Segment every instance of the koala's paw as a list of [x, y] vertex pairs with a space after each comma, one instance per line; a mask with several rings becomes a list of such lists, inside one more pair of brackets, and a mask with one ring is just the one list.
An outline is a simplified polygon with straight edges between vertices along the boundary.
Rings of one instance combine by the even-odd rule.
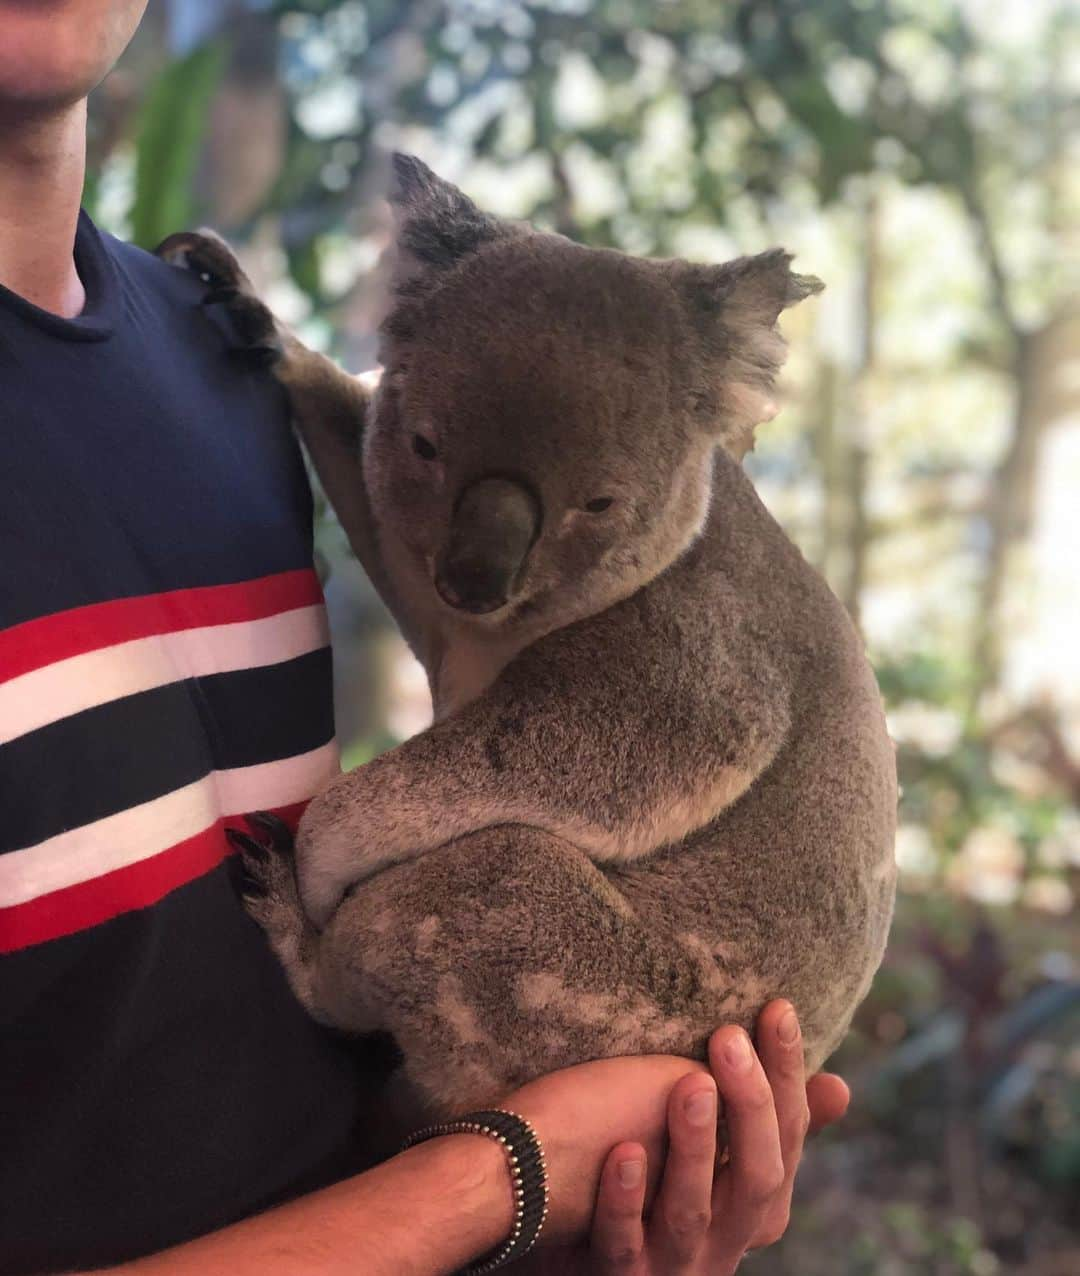
[[369, 808], [366, 813], [370, 818], [362, 822], [355, 813], [366, 805], [350, 797], [357, 771], [340, 776], [309, 803], [300, 822], [295, 839], [295, 859], [300, 896], [305, 913], [317, 929], [324, 930], [348, 893], [374, 874], [394, 862], [394, 858], [381, 856], [379, 850], [380, 840], [375, 831], [381, 824], [377, 813]]
[[238, 343], [234, 351], [237, 356], [259, 366], [272, 366], [282, 357], [283, 345], [273, 313], [259, 298], [232, 251], [224, 240], [210, 230], [183, 232], [169, 236], [155, 250], [156, 254], [169, 263], [197, 275], [208, 288], [202, 305], [223, 305], [229, 315]]
[[293, 837], [287, 826], [278, 817], [260, 811], [247, 817], [263, 837], [259, 840], [237, 829], [227, 828], [224, 832], [238, 854], [230, 862], [230, 871], [247, 911], [273, 940], [284, 938], [302, 924], [302, 914], [293, 863]]
[[298, 832], [296, 853], [300, 896], [305, 914], [318, 930], [324, 929], [350, 889], [366, 876], [362, 869], [352, 862], [353, 857], [331, 837], [324, 838], [317, 832], [313, 835], [309, 824]]

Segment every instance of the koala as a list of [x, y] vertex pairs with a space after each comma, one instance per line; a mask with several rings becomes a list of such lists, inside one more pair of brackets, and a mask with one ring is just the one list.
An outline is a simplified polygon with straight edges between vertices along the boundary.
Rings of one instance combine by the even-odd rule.
[[241, 339], [287, 388], [296, 425], [352, 546], [429, 676], [435, 720], [427, 730], [330, 784], [307, 808], [294, 842], [263, 820], [268, 846], [241, 838], [254, 889], [248, 901], [302, 1002], [316, 1019], [354, 1033], [392, 1033], [416, 1110], [428, 1120], [487, 1105], [539, 1074], [593, 1058], [660, 1051], [704, 1060], [708, 1035], [725, 1021], [750, 1028], [764, 1002], [780, 994], [794, 1001], [803, 1027], [807, 1069], [817, 1070], [844, 1035], [882, 957], [895, 896], [896, 765], [874, 676], [845, 610], [764, 507], [742, 466], [756, 425], [774, 413], [774, 382], [786, 349], [775, 325], [782, 310], [821, 288], [778, 249], [719, 265], [633, 258], [490, 216], [415, 158], [394, 157], [396, 233], [377, 384], [349, 376], [276, 323], [222, 242], [206, 234], [173, 236], [158, 251], [211, 283], [207, 300], [228, 306]]

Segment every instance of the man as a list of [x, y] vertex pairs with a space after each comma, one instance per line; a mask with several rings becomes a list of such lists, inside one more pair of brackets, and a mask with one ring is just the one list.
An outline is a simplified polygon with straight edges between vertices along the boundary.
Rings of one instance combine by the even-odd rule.
[[[364, 1138], [363, 1097], [349, 1054], [304, 1015], [229, 884], [224, 827], [249, 810], [272, 807], [291, 819], [336, 769], [325, 620], [311, 561], [310, 495], [277, 389], [223, 357], [225, 340], [200, 311], [198, 282], [100, 234], [80, 211], [87, 97], [128, 43], [146, 0], [0, 0], [0, 952], [0, 1273], [102, 1268], [149, 1273], [433, 1273], [450, 1271], [499, 1245], [514, 1217], [505, 1155], [482, 1134], [434, 1138], [361, 1174], [351, 1173]], [[603, 1061], [553, 1074], [505, 1099], [531, 1120], [547, 1149], [551, 1192], [546, 1244], [592, 1245], [589, 1271], [638, 1255], [637, 1272], [732, 1272], [746, 1248], [782, 1232], [810, 1105], [819, 1125], [843, 1113], [847, 1092], [838, 1078], [818, 1077], [804, 1089], [797, 1021], [787, 1005], [774, 1002], [759, 1024], [758, 1056], [738, 1029], [714, 1034], [709, 1071], [667, 1056]], [[713, 1179], [718, 1085], [731, 1138], [731, 1163]], [[671, 1142], [649, 1228], [641, 1222], [647, 1169], [659, 1165], [666, 1138]]]

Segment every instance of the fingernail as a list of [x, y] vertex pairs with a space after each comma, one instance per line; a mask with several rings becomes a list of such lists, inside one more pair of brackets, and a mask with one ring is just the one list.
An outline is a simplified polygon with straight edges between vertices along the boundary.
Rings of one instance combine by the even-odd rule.
[[796, 1014], [791, 1007], [782, 1015], [777, 1025], [777, 1035], [781, 1043], [785, 1045], [792, 1045], [799, 1037], [799, 1026]]
[[724, 1057], [729, 1068], [736, 1072], [745, 1072], [752, 1066], [753, 1054], [749, 1039], [745, 1033], [741, 1031], [736, 1035], [731, 1037], [724, 1047]]
[[706, 1090], [697, 1092], [686, 1099], [684, 1103], [684, 1111], [688, 1121], [692, 1125], [701, 1127], [711, 1123], [715, 1123], [716, 1115], [716, 1097], [715, 1092]]
[[617, 1173], [621, 1186], [628, 1189], [636, 1188], [640, 1184], [642, 1176], [642, 1162], [638, 1160], [626, 1160], [618, 1164]]

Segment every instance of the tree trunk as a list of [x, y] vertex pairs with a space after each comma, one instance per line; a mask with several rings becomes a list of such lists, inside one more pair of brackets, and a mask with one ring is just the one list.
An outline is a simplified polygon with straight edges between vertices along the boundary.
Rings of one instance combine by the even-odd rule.
[[1039, 442], [1049, 418], [1040, 407], [1039, 383], [1046, 370], [1041, 368], [1040, 347], [1046, 328], [1034, 333], [1016, 331], [1012, 369], [1014, 396], [1011, 428], [1005, 450], [991, 480], [985, 510], [986, 553], [978, 591], [972, 648], [972, 687], [969, 711], [975, 713], [984, 694], [999, 683], [1006, 644], [1002, 631], [1001, 606], [1013, 551], [1025, 540], [1030, 530], [1035, 500], [1035, 476]]
[[820, 476], [821, 504], [818, 538], [814, 558], [815, 565], [834, 587], [840, 578], [838, 558], [841, 553], [845, 515], [844, 462], [837, 429], [841, 406], [841, 373], [835, 362], [824, 353], [819, 357], [814, 395], [814, 423], [811, 440]]
[[852, 410], [846, 473], [848, 528], [848, 569], [841, 596], [856, 627], [862, 628], [862, 598], [867, 576], [867, 564], [871, 535], [866, 497], [870, 466], [869, 432], [872, 409], [872, 389], [876, 363], [876, 308], [880, 263], [880, 200], [876, 190], [872, 185], [867, 193], [864, 211], [864, 230], [859, 323], [860, 345], [851, 398]]

